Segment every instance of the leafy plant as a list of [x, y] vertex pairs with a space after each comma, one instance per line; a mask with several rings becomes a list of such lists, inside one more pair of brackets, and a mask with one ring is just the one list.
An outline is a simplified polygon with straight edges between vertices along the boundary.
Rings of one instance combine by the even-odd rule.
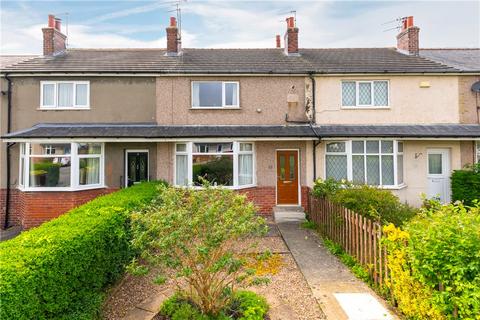
[[121, 274], [134, 253], [130, 245], [131, 233], [129, 226], [129, 215], [131, 211], [147, 204], [155, 197], [157, 183], [145, 183], [98, 198], [36, 228], [23, 232], [16, 238], [0, 243], [0, 298], [1, 304], [0, 319], [43, 319], [66, 318], [79, 319], [92, 318], [98, 311], [103, 298], [103, 289]]
[[463, 201], [465, 205], [472, 205], [474, 200], [480, 200], [480, 163], [476, 163], [478, 164], [468, 166], [461, 170], [454, 170], [451, 177], [452, 201]]
[[[231, 296], [224, 293], [233, 290], [245, 281], [247, 253], [251, 248], [247, 246], [241, 250], [237, 248], [239, 243], [244, 243], [247, 238], [266, 232], [265, 220], [255, 214], [255, 209], [252, 203], [247, 202], [246, 197], [224, 188], [213, 188], [205, 182], [204, 189], [198, 190], [184, 188], [160, 187], [158, 201], [150, 207], [133, 215], [134, 234], [135, 234], [134, 246], [142, 252], [141, 257], [150, 263], [174, 269], [177, 275], [176, 283], [183, 296], [196, 305], [204, 315], [217, 315], [230, 302]], [[186, 283], [186, 288], [182, 288], [182, 283]]]
[[316, 197], [328, 197], [335, 194], [336, 192], [344, 187], [344, 183], [336, 180], [332, 178], [325, 179], [327, 180], [317, 179], [315, 182], [312, 192]]

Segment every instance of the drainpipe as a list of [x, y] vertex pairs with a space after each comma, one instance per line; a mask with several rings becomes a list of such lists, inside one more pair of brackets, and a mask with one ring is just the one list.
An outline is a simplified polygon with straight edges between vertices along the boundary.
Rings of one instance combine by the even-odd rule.
[[310, 123], [310, 127], [314, 134], [318, 139], [317, 141], [313, 141], [313, 180], [315, 183], [316, 177], [317, 179], [316, 168], [316, 148], [321, 142], [321, 136], [317, 134], [317, 133], [313, 125], [317, 124], [316, 123], [316, 82], [313, 71], [309, 73], [309, 78], [311, 79], [312, 83], [312, 117]]
[[[10, 186], [11, 165], [10, 156], [10, 148], [16, 143], [7, 143], [6, 156], [6, 195], [5, 214], [4, 229], [7, 229], [9, 226], [10, 204], [11, 193]], [[7, 134], [11, 132], [12, 95], [12, 81], [7, 72], [4, 76], [8, 83], [7, 96]], [[6, 92], [1, 92], [4, 94]]]

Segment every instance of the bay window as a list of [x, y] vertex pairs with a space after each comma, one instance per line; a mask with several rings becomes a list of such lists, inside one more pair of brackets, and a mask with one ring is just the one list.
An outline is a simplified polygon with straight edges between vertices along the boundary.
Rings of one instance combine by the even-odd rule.
[[104, 148], [103, 144], [97, 143], [52, 143], [27, 143], [21, 144], [19, 185], [24, 189], [28, 191], [68, 191], [93, 188], [103, 187], [104, 181], [103, 169], [104, 165], [103, 160]]
[[342, 107], [385, 107], [389, 106], [389, 84], [387, 80], [364, 81], [342, 81]]
[[346, 141], [330, 142], [326, 144], [326, 178], [332, 178], [336, 180], [348, 180], [358, 184], [365, 184], [377, 186], [387, 186], [394, 187], [403, 184], [403, 142], [392, 140], [352, 140]]
[[254, 185], [254, 147], [252, 143], [238, 142], [195, 142], [177, 143], [175, 147], [176, 152], [175, 157], [175, 185], [184, 186], [201, 186], [204, 179], [214, 186], [239, 187]]
[[239, 108], [239, 83], [230, 81], [192, 81], [192, 108]]
[[43, 109], [89, 109], [89, 81], [41, 81], [40, 108]]

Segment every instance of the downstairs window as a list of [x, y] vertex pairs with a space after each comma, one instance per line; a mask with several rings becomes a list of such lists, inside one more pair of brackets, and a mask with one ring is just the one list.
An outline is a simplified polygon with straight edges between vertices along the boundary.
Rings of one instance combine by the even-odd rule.
[[102, 187], [104, 186], [104, 177], [103, 173], [104, 161], [104, 146], [100, 143], [25, 143], [21, 145], [19, 185], [24, 189], [31, 191], [45, 191], [52, 190], [68, 191]]

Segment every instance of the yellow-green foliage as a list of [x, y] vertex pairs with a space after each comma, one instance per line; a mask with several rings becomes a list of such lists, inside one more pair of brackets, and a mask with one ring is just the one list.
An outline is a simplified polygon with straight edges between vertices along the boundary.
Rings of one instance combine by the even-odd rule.
[[409, 238], [409, 234], [401, 229], [396, 227], [392, 223], [384, 227], [384, 231], [386, 235], [386, 242], [388, 249], [388, 264], [390, 271], [390, 278], [386, 280], [386, 285], [393, 295], [398, 304], [399, 310], [410, 319], [426, 319], [439, 320], [446, 319], [439, 308], [434, 305], [432, 301], [432, 290], [424, 286], [413, 277], [411, 269], [408, 264], [407, 259], [407, 247], [405, 245]]

